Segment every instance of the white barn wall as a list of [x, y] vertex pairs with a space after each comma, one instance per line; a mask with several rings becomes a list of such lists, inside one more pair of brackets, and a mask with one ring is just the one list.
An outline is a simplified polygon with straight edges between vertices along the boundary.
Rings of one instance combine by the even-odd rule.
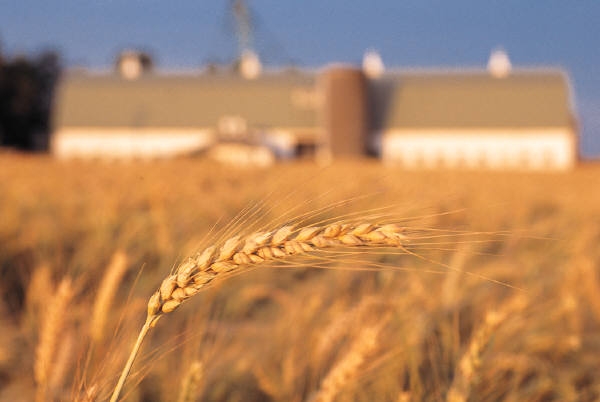
[[60, 129], [53, 134], [51, 148], [54, 155], [61, 159], [76, 158], [95, 158], [118, 159], [143, 158], [159, 158], [187, 154], [202, 150], [215, 143], [215, 135], [212, 129], [151, 128], [104, 128], [70, 127]]
[[471, 129], [465, 130], [453, 129], [401, 129], [385, 131], [381, 139], [381, 152], [384, 163], [400, 165], [410, 168], [433, 168], [437, 167], [507, 169], [546, 170], [568, 170], [576, 164], [576, 138], [568, 128], [544, 129], [511, 129]]

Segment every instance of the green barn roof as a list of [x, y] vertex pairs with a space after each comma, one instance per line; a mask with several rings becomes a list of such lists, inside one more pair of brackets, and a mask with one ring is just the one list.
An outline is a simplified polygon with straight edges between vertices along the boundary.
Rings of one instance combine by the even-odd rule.
[[502, 78], [495, 78], [486, 71], [475, 72], [442, 72], [438, 73], [410, 72], [391, 74], [371, 83], [373, 121], [376, 128], [429, 128], [542, 127], [569, 126], [572, 122], [572, 116], [569, 85], [565, 75], [561, 72], [549, 71], [513, 72]]
[[[283, 127], [314, 128], [320, 125], [318, 105], [307, 106], [306, 101], [297, 102], [299, 98], [305, 99], [316, 92], [318, 79], [317, 74], [294, 71], [264, 74], [254, 80], [247, 80], [237, 75], [224, 73], [189, 75], [147, 74], [135, 80], [126, 80], [115, 74], [97, 74], [73, 73], [65, 75], [58, 88], [53, 122], [55, 127], [216, 127], [221, 116], [242, 116], [250, 127]], [[408, 128], [563, 127], [573, 125], [569, 84], [566, 75], [559, 71], [514, 71], [504, 78], [495, 78], [484, 70], [470, 72], [402, 72], [390, 73], [369, 82], [369, 104], [372, 129]]]
[[244, 117], [250, 127], [313, 127], [317, 125], [317, 110], [296, 103], [293, 94], [314, 90], [315, 84], [314, 75], [290, 72], [264, 75], [254, 80], [246, 80], [236, 75], [223, 73], [190, 75], [145, 75], [135, 80], [126, 80], [115, 74], [99, 75], [76, 73], [67, 74], [60, 83], [56, 100], [56, 107], [53, 124], [57, 127], [215, 127], [222, 116], [235, 115]]

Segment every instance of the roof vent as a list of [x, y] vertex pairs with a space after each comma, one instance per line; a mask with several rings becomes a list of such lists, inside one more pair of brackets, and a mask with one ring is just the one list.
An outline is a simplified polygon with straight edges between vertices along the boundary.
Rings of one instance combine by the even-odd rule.
[[503, 49], [498, 49], [491, 52], [487, 67], [489, 72], [493, 77], [498, 78], [503, 78], [507, 76], [510, 72], [512, 66], [508, 55]]
[[239, 70], [242, 76], [247, 79], [253, 79], [257, 78], [260, 74], [262, 70], [262, 66], [259, 58], [257, 54], [250, 50], [246, 50], [242, 53], [240, 61]]
[[385, 69], [384, 64], [380, 55], [377, 51], [371, 50], [367, 50], [364, 55], [362, 64], [363, 70], [367, 77], [372, 78], [379, 78], [383, 73]]
[[124, 78], [130, 80], [136, 79], [144, 73], [150, 71], [153, 65], [152, 58], [147, 54], [143, 52], [130, 50], [127, 50], [120, 53], [117, 59], [116, 66], [119, 74]]

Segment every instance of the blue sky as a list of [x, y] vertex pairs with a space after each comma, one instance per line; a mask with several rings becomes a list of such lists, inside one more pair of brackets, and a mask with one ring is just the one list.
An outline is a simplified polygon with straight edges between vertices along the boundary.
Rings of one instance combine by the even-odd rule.
[[[479, 0], [378, 0], [369, 1], [347, 0], [305, 0], [301, 1], [247, 0], [253, 16], [256, 46], [266, 65], [277, 66], [292, 63], [308, 67], [318, 67], [333, 61], [359, 62], [366, 48], [379, 50], [387, 66], [404, 68], [423, 67], [442, 67], [461, 68], [484, 67], [491, 49], [501, 47], [507, 51], [515, 67], [549, 66], [562, 68], [569, 73], [575, 92], [577, 110], [583, 130], [581, 149], [585, 156], [600, 156], [600, 0], [565, 1]], [[11, 55], [22, 53], [31, 54], [47, 48], [59, 49], [67, 66], [109, 67], [120, 49], [135, 47], [149, 50], [155, 57], [158, 67], [166, 69], [194, 68], [208, 61], [228, 62], [237, 54], [234, 19], [228, 12], [229, 0], [173, 0], [0, 0], [0, 50]]]

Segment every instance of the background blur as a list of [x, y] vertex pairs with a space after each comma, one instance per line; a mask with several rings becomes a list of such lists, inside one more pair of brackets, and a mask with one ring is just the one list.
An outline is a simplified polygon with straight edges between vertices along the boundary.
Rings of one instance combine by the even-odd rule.
[[[329, 1], [325, 3], [313, 0], [294, 3], [278, 3], [257, 0], [247, 2], [253, 33], [253, 45], [266, 68], [295, 65], [306, 68], [319, 68], [330, 62], [360, 62], [366, 49], [377, 49], [387, 67], [484, 68], [491, 50], [500, 47], [507, 51], [515, 67], [558, 67], [568, 71], [574, 88], [576, 107], [582, 130], [580, 150], [584, 158], [600, 154], [600, 79], [597, 73], [600, 57], [598, 50], [600, 4], [593, 1], [564, 2], [552, 1], [524, 4], [518, 1], [486, 2], [463, 0], [450, 3], [441, 1], [379, 1], [369, 5], [360, 1]], [[0, 6], [0, 50], [5, 59], [20, 55], [33, 56], [50, 49], [58, 52], [62, 67], [84, 66], [95, 69], [108, 69], [113, 65], [118, 52], [126, 48], [142, 49], [151, 53], [158, 68], [168, 70], [189, 70], [211, 63], [231, 63], [239, 53], [236, 21], [229, 1], [203, 2], [184, 0], [174, 4], [157, 1], [85, 1], [67, 0], [49, 3], [39, 0], [17, 2], [3, 1]]]

